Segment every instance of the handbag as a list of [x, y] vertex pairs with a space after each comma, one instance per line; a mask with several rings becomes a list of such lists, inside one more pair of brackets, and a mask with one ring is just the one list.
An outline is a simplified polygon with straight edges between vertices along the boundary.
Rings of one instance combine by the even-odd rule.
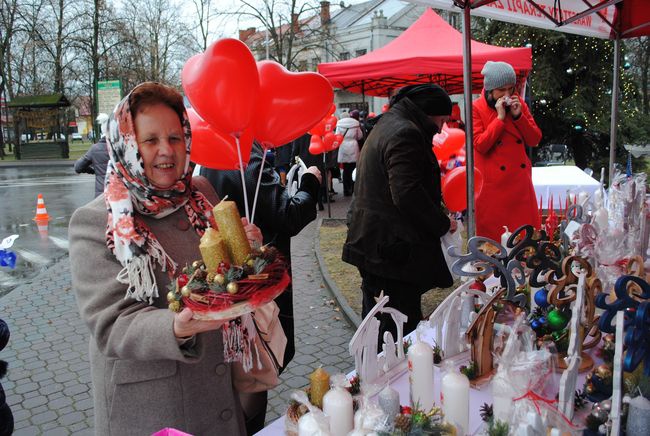
[[251, 344], [253, 359], [252, 367], [246, 371], [242, 362], [238, 361], [232, 363], [232, 374], [234, 387], [238, 392], [247, 393], [252, 393], [266, 391], [276, 387], [280, 382], [279, 373], [283, 363], [284, 354], [287, 343], [287, 339], [279, 320], [279, 309], [276, 302], [272, 301], [250, 313], [254, 329], [252, 333]]

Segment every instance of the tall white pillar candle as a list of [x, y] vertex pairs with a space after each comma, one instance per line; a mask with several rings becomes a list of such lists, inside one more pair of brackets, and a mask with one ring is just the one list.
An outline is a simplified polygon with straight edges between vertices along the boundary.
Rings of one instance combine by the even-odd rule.
[[441, 380], [441, 402], [444, 415], [446, 421], [459, 427], [461, 436], [469, 433], [469, 393], [470, 385], [469, 380], [465, 375], [458, 372], [454, 368], [450, 368]]
[[329, 417], [330, 427], [330, 432], [332, 436], [346, 436], [354, 427], [354, 421], [353, 400], [351, 395], [346, 389], [337, 386], [328, 391], [323, 398], [323, 412]]
[[434, 376], [433, 353], [431, 346], [423, 342], [418, 341], [409, 347], [408, 356], [408, 362], [411, 403], [413, 407], [417, 406], [421, 410], [428, 412], [434, 406]]

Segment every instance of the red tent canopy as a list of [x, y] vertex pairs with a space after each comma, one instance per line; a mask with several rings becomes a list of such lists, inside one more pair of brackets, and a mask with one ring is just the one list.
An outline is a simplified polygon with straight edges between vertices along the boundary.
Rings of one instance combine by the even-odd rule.
[[644, 36], [650, 35], [650, 2], [647, 0], [624, 0], [620, 9], [620, 30], [622, 38], [626, 38]]
[[[428, 8], [422, 16], [398, 37], [385, 46], [357, 58], [345, 61], [319, 64], [318, 71], [328, 79], [334, 87], [344, 89], [350, 92], [376, 96], [388, 96], [390, 90], [411, 84], [436, 83], [442, 86], [450, 94], [463, 94], [463, 36], [432, 10]], [[512, 65], [520, 79], [525, 78], [532, 68], [532, 48], [504, 48], [471, 41], [473, 92], [481, 92], [483, 80], [480, 72], [487, 61], [505, 61]]]

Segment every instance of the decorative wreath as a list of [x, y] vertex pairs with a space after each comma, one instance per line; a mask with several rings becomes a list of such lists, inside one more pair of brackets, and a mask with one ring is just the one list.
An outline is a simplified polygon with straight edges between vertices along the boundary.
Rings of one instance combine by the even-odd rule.
[[208, 272], [203, 261], [198, 260], [185, 267], [182, 272], [171, 285], [167, 297], [170, 310], [177, 312], [188, 306], [193, 312], [196, 319], [227, 319], [247, 313], [272, 300], [284, 291], [290, 283], [286, 262], [275, 247], [264, 246], [249, 255], [243, 265], [232, 265], [222, 261], [215, 272]]

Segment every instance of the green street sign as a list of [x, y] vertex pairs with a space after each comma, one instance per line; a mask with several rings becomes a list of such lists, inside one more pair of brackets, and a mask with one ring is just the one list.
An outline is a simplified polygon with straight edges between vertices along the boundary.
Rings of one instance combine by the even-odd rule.
[[109, 81], [100, 81], [97, 83], [98, 99], [98, 113], [103, 113], [110, 114], [118, 103], [119, 103], [122, 97], [121, 88], [121, 80], [111, 80]]

